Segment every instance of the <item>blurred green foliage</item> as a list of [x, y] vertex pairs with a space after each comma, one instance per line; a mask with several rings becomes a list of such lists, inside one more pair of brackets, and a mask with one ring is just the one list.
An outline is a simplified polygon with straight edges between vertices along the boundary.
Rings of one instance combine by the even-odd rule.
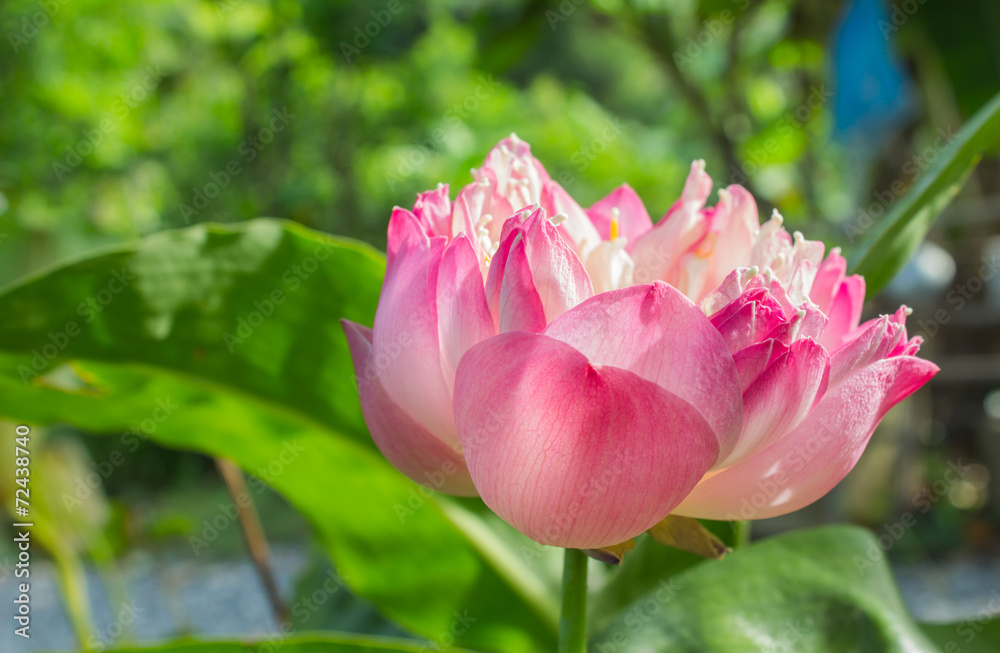
[[[718, 185], [743, 181], [760, 197], [764, 211], [775, 205], [794, 223], [817, 217], [840, 222], [869, 188], [871, 175], [845, 165], [844, 149], [831, 141], [829, 39], [842, 3], [743, 0], [552, 3], [516, 0], [488, 3], [403, 1], [392, 14], [387, 4], [245, 0], [122, 1], [11, 0], [0, 6], [6, 52], [0, 61], [0, 234], [0, 283], [98, 245], [204, 220], [232, 222], [269, 214], [381, 245], [390, 208], [443, 181], [462, 186], [489, 147], [512, 130], [530, 142], [552, 173], [586, 206], [626, 180], [643, 195], [653, 215], [662, 215], [676, 197], [691, 159], [706, 158]], [[927, 112], [971, 114], [987, 97], [998, 73], [969, 65], [970, 91], [956, 100], [939, 69], [932, 85], [937, 92]], [[931, 0], [900, 31], [899, 39], [928, 61], [927, 23], [935, 24], [944, 2]], [[968, 57], [968, 47], [955, 48], [954, 56], [939, 56], [949, 70]], [[984, 22], [973, 12], [965, 12], [949, 24]]]
[[[208, 220], [230, 222], [269, 214], [381, 245], [391, 205], [409, 205], [414, 193], [444, 181], [460, 187], [491, 144], [513, 130], [530, 142], [554, 175], [586, 206], [626, 180], [640, 192], [654, 215], [662, 215], [676, 197], [691, 159], [706, 158], [719, 186], [744, 179], [765, 205], [776, 205], [794, 222], [813, 217], [844, 220], [872, 177], [844, 167], [844, 150], [830, 141], [830, 103], [793, 117], [821, 89], [828, 89], [828, 40], [841, 3], [742, 0], [552, 3], [509, 0], [494, 3], [402, 2], [394, 15], [381, 4], [240, 0], [123, 0], [9, 0], [0, 7], [5, 52], [0, 64], [0, 229], [0, 283], [97, 245], [125, 240], [157, 230]], [[932, 0], [900, 31], [927, 60], [927, 38], [921, 26], [941, 11]], [[960, 104], [965, 114], [978, 108], [990, 71]], [[933, 106], [959, 112], [941, 93]]]

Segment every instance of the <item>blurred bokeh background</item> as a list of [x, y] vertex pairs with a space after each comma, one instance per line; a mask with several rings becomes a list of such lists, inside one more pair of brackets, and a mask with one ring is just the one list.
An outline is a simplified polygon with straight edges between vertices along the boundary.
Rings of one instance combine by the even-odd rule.
[[[495, 141], [513, 131], [529, 142], [548, 170], [586, 207], [626, 180], [642, 195], [652, 216], [662, 215], [678, 195], [691, 160], [703, 157], [718, 187], [739, 182], [756, 194], [762, 216], [778, 208], [793, 229], [849, 250], [932, 164], [963, 123], [1000, 88], [1000, 4], [990, 1], [600, 0], [359, 3], [279, 0], [4, 0], [0, 13], [0, 286], [84, 251], [195, 223], [278, 216], [383, 247], [389, 211], [443, 180], [456, 192]], [[924, 620], [953, 620], [978, 610], [1000, 583], [1000, 277], [983, 271], [1000, 268], [1000, 165], [983, 161], [908, 267], [865, 309], [868, 316], [912, 306], [911, 332], [925, 336], [924, 354], [943, 369], [930, 385], [890, 414], [855, 471], [825, 500], [792, 516], [755, 524], [756, 537], [808, 524], [854, 521], [882, 535], [911, 609]], [[264, 633], [272, 616], [238, 528], [225, 529], [205, 551], [191, 543], [230, 497], [212, 460], [138, 440], [126, 466], [113, 461], [117, 441], [66, 427], [49, 429], [34, 455], [51, 497], [77, 497], [48, 505], [58, 544], [41, 566], [36, 613], [55, 624], [30, 642], [32, 648], [73, 648], [77, 643], [55, 580], [57, 568], [89, 579], [90, 605], [102, 646], [130, 635], [146, 639], [193, 632]], [[273, 493], [263, 488], [255, 496], [284, 595], [308, 594], [330, 568], [307, 523]], [[396, 632], [345, 590], [300, 626]], [[134, 619], [123, 613], [135, 593], [159, 597]]]

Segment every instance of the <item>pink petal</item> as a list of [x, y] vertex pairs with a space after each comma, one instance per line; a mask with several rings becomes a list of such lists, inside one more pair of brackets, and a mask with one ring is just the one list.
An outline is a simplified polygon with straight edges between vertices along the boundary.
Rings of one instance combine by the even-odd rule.
[[[550, 179], [548, 173], [539, 161], [532, 156], [529, 144], [511, 133], [511, 136], [503, 139], [488, 152], [483, 166], [472, 172], [477, 179], [488, 173], [496, 185], [497, 191], [510, 199], [512, 204], [520, 204], [514, 209], [518, 209], [528, 204], [536, 203], [541, 193], [542, 185]], [[524, 195], [532, 199], [525, 201], [514, 201], [518, 184], [525, 187]]]
[[459, 448], [447, 445], [416, 422], [397, 404], [388, 395], [382, 386], [372, 352], [372, 330], [347, 320], [341, 320], [352, 355], [363, 415], [375, 444], [391, 464], [414, 481], [443, 492], [464, 496], [473, 496], [477, 494]]
[[805, 300], [787, 322], [776, 327], [766, 335], [766, 338], [775, 338], [786, 344], [790, 344], [798, 339], [807, 338], [818, 340], [826, 327], [828, 321], [825, 315], [813, 304]]
[[939, 370], [933, 363], [913, 357], [896, 357], [874, 363], [827, 393], [801, 424], [769, 447], [732, 466], [708, 475], [674, 512], [681, 515], [710, 519], [764, 519], [795, 511], [817, 500], [831, 490], [853, 467], [861, 455], [879, 421], [890, 408], [925, 384]]
[[418, 242], [399, 254], [388, 268], [375, 317], [373, 342], [374, 358], [379, 364], [379, 376], [386, 392], [403, 410], [430, 432], [449, 443], [457, 442], [457, 434], [452, 416], [450, 384], [443, 376], [437, 308], [438, 269], [445, 246], [445, 237], [428, 238]]
[[695, 251], [686, 255], [701, 265], [697, 273], [691, 274], [687, 284], [687, 295], [697, 302], [720, 285], [730, 272], [738, 267], [749, 265], [752, 250], [759, 227], [759, 222], [756, 204], [750, 193], [740, 186], [734, 185], [719, 191], [719, 202], [709, 215], [709, 233]]
[[607, 196], [600, 200], [587, 210], [587, 214], [595, 226], [602, 240], [610, 240], [610, 227], [615, 209], [617, 209], [618, 223], [618, 236], [626, 239], [628, 243], [632, 243], [637, 237], [652, 229], [653, 225], [649, 215], [642, 201], [635, 191], [627, 184], [622, 184]]
[[734, 354], [742, 349], [761, 341], [788, 321], [777, 300], [763, 288], [754, 288], [746, 292], [721, 311], [712, 316], [711, 320], [725, 340], [730, 352]]
[[711, 178], [705, 171], [705, 161], [700, 159], [692, 162], [686, 182], [679, 202], [687, 204], [697, 205], [699, 208], [705, 204], [711, 191], [713, 184]]
[[[750, 268], [737, 268], [730, 272], [717, 288], [700, 302], [701, 310], [707, 315], [713, 317], [740, 297], [749, 289], [758, 287], [767, 288], [766, 284], [757, 278], [759, 270]], [[785, 307], [783, 303], [781, 308], [785, 311]], [[788, 307], [792, 308], [789, 302]]]
[[[497, 321], [499, 332], [518, 331], [541, 332], [547, 323], [545, 308], [538, 290], [535, 285], [527, 252], [527, 246], [523, 231], [517, 229], [502, 245], [491, 265], [490, 277], [498, 280], [487, 285], [490, 290], [499, 286], [499, 292], [496, 298], [496, 309], [494, 314]], [[491, 295], [491, 309], [493, 300]]]
[[485, 271], [485, 258], [491, 254], [483, 248], [479, 234], [480, 228], [484, 229], [493, 243], [498, 243], [503, 222], [514, 212], [507, 199], [498, 193], [494, 182], [490, 180], [490, 175], [484, 175], [483, 180], [469, 184], [460, 191], [456, 199], [452, 216], [452, 234], [464, 233], [469, 237]]
[[740, 384], [735, 364], [722, 337], [697, 306], [673, 287], [661, 282], [650, 285], [634, 286], [597, 295], [565, 313], [550, 324], [543, 333], [573, 346], [595, 364], [619, 367], [657, 384], [689, 402], [699, 410], [718, 435], [722, 455], [727, 455], [735, 445], [742, 423]]
[[744, 393], [770, 364], [788, 351], [788, 347], [779, 341], [771, 339], [763, 341], [745, 348], [735, 353], [734, 358], [741, 384], [741, 389]]
[[558, 230], [563, 239], [578, 253], [581, 258], [585, 258], [590, 252], [601, 240], [596, 228], [582, 208], [557, 182], [550, 180], [544, 183], [539, 203], [549, 217], [561, 214], [566, 215], [566, 220], [559, 225]]
[[744, 424], [738, 446], [721, 465], [731, 465], [767, 446], [786, 433], [803, 419], [826, 389], [829, 371], [829, 356], [823, 348], [811, 340], [797, 340], [755, 380], [743, 394]]
[[532, 214], [524, 223], [523, 227], [532, 277], [545, 310], [546, 320], [550, 322], [570, 308], [593, 296], [594, 292], [591, 283], [584, 266], [580, 259], [561, 237], [551, 222], [545, 218], [545, 214], [540, 210]]
[[451, 230], [452, 218], [452, 211], [448, 184], [438, 184], [437, 189], [419, 193], [413, 208], [413, 213], [425, 228], [430, 236], [444, 236], [449, 238], [453, 235]]
[[846, 276], [847, 261], [841, 254], [839, 248], [834, 248], [820, 265], [809, 293], [810, 300], [818, 306], [825, 314], [829, 314], [840, 285]]
[[887, 357], [903, 339], [900, 325], [889, 320], [887, 316], [871, 320], [857, 330], [859, 334], [833, 353], [831, 359], [830, 386], [833, 387], [839, 384], [862, 368]]
[[443, 374], [446, 384], [451, 388], [460, 357], [472, 346], [483, 340], [496, 334], [496, 326], [486, 301], [482, 278], [474, 250], [469, 240], [463, 234], [452, 240], [445, 248], [439, 268], [436, 293], [440, 348], [442, 359]]
[[545, 544], [574, 548], [599, 548], [631, 539], [664, 518], [718, 457], [715, 434], [696, 409], [677, 396], [625, 370], [591, 364], [584, 355], [565, 344], [542, 335], [514, 332], [494, 337], [470, 349], [459, 365], [455, 398], [455, 413], [469, 470], [483, 500], [499, 516], [532, 539]]
[[829, 309], [825, 311], [830, 320], [818, 341], [831, 352], [843, 344], [844, 337], [858, 327], [863, 307], [865, 295], [865, 282], [862, 276], [853, 275], [844, 279], [839, 286], [835, 295], [831, 301]]
[[658, 279], [672, 284], [676, 283], [676, 267], [680, 257], [702, 240], [707, 232], [708, 224], [701, 212], [712, 186], [711, 179], [704, 170], [704, 161], [694, 161], [681, 197], [660, 222], [637, 239], [630, 247], [629, 251], [635, 263], [634, 279], [639, 283], [648, 283]]
[[[480, 228], [484, 228], [493, 244], [500, 243], [502, 223], [516, 211], [526, 206], [539, 203], [544, 186], [550, 179], [544, 168], [531, 154], [529, 145], [512, 134], [498, 143], [489, 153], [483, 166], [472, 171], [476, 182], [465, 187], [457, 197], [453, 220], [453, 234], [463, 230], [478, 242]], [[487, 256], [492, 253], [477, 245], [477, 256]]]
[[410, 251], [427, 249], [429, 242], [429, 236], [425, 228], [411, 211], [395, 206], [391, 215], [387, 232], [387, 275], [391, 272], [397, 259], [401, 256], [405, 258]]
[[568, 309], [593, 296], [594, 292], [583, 264], [539, 208], [521, 223], [516, 215], [504, 225], [505, 238], [493, 259], [486, 284], [487, 297], [501, 331], [516, 330], [540, 331], [547, 324]]

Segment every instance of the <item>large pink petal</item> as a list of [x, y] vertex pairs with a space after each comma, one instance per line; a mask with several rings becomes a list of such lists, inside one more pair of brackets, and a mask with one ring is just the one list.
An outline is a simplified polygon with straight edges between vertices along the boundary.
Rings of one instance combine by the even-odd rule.
[[422, 427], [388, 396], [381, 384], [372, 352], [372, 330], [347, 320], [341, 320], [350, 347], [364, 419], [376, 445], [393, 466], [418, 483], [451, 494], [473, 497], [477, 494], [459, 447], [446, 444]]
[[628, 243], [632, 243], [637, 237], [650, 230], [653, 226], [651, 219], [641, 199], [633, 189], [627, 184], [622, 184], [607, 196], [596, 203], [587, 210], [587, 214], [595, 226], [601, 239], [610, 240], [611, 222], [617, 213], [618, 222], [618, 236], [626, 239]]
[[445, 382], [451, 388], [460, 358], [472, 346], [496, 333], [496, 326], [486, 301], [480, 269], [471, 242], [463, 235], [459, 235], [446, 246], [439, 267], [436, 292], [440, 348], [442, 359], [442, 371]]
[[902, 356], [879, 361], [865, 368], [837, 387], [830, 390], [802, 423], [769, 447], [730, 467], [708, 474], [676, 510], [675, 514], [702, 518], [726, 520], [768, 518], [795, 511], [817, 500], [831, 490], [856, 464], [879, 421], [890, 408], [925, 384], [939, 370], [934, 364], [915, 357]]
[[786, 433], [803, 419], [826, 389], [829, 371], [829, 356], [823, 348], [811, 340], [806, 339], [793, 342], [786, 352], [768, 366], [743, 394], [744, 425], [738, 446], [721, 465], [731, 465], [767, 446]]
[[530, 538], [545, 544], [573, 548], [598, 548], [618, 543], [640, 534], [665, 517], [719, 456], [715, 434], [696, 409], [681, 398], [623, 369], [591, 364], [584, 355], [563, 343], [542, 335], [514, 332], [492, 338], [469, 350], [460, 363], [456, 384], [455, 413], [469, 470], [483, 501], [498, 515]]
[[[388, 269], [383, 285], [374, 321], [373, 349], [383, 387], [390, 397], [416, 421], [432, 433], [450, 443], [457, 442], [457, 433], [452, 416], [450, 387], [443, 374], [437, 308], [437, 291], [438, 269], [445, 246], [445, 237], [429, 239], [425, 237], [398, 255]], [[415, 237], [406, 237], [405, 242], [415, 241]]]
[[696, 305], [674, 288], [661, 282], [648, 285], [634, 286], [597, 295], [560, 316], [545, 329], [545, 334], [572, 345], [595, 364], [613, 366], [628, 370], [687, 400], [699, 410], [718, 435], [723, 457], [736, 445], [742, 422], [742, 407], [739, 378], [734, 361], [721, 335]]

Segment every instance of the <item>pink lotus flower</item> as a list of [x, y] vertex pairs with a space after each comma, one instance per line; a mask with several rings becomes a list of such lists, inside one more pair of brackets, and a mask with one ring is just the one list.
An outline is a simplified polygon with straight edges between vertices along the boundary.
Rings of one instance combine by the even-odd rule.
[[712, 184], [701, 161], [695, 162], [680, 199], [655, 226], [635, 192], [626, 184], [584, 211], [531, 155], [528, 145], [512, 136], [499, 142], [452, 205], [446, 185], [419, 195], [412, 211], [395, 208], [388, 230], [388, 268], [373, 329], [344, 321], [359, 384], [362, 410], [375, 442], [391, 463], [414, 480], [451, 494], [478, 495], [504, 520], [540, 543], [576, 548], [608, 547], [640, 534], [671, 514], [717, 519], [765, 518], [797, 510], [823, 496], [853, 468], [883, 414], [935, 375], [938, 367], [915, 356], [922, 341], [905, 333], [906, 309], [859, 325], [865, 289], [862, 277], [846, 275], [846, 262], [836, 248], [824, 258], [824, 244], [787, 234], [777, 213], [760, 226], [754, 199], [739, 185], [720, 190], [718, 205], [706, 207]]

